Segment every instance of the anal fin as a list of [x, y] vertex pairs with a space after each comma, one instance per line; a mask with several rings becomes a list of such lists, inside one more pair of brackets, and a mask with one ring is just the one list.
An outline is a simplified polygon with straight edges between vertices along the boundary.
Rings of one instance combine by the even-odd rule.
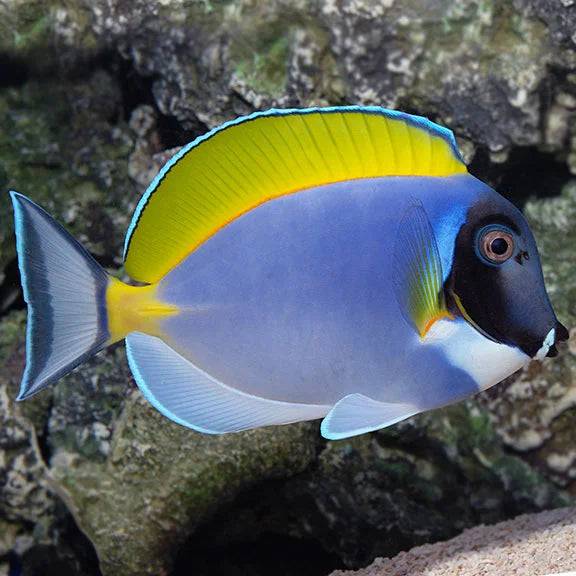
[[394, 424], [420, 412], [418, 408], [412, 405], [403, 403], [387, 403], [374, 400], [361, 394], [355, 393], [346, 396], [337, 402], [321, 423], [321, 432], [324, 437], [331, 440], [337, 440], [377, 430]]
[[265, 399], [236, 390], [220, 382], [194, 365], [159, 338], [134, 331], [126, 339], [127, 354], [130, 366], [139, 387], [148, 401], [165, 416], [179, 424], [203, 433], [218, 434], [233, 432], [270, 425], [284, 424], [321, 418], [328, 412], [330, 406], [294, 403]]

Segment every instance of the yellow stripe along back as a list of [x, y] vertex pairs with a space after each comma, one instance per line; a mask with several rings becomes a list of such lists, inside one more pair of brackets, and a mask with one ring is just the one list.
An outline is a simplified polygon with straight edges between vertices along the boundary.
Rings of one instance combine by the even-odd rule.
[[385, 176], [446, 176], [467, 172], [451, 132], [423, 118], [377, 107], [340, 107], [322, 109], [278, 110], [256, 113], [225, 124], [192, 142], [167, 163], [140, 201], [127, 234], [125, 248], [125, 268], [133, 279], [151, 283], [159, 280], [199, 245], [233, 219], [268, 200], [315, 186], [352, 179]]

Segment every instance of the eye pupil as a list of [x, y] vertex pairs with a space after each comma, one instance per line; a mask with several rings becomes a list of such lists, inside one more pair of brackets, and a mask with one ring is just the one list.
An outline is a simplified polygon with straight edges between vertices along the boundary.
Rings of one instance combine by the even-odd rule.
[[490, 248], [493, 253], [499, 256], [503, 255], [507, 252], [508, 248], [508, 242], [503, 238], [499, 237], [494, 239], [490, 244]]
[[490, 228], [481, 234], [479, 241], [480, 254], [490, 262], [497, 264], [501, 264], [510, 258], [514, 253], [514, 239], [512, 234], [506, 230]]

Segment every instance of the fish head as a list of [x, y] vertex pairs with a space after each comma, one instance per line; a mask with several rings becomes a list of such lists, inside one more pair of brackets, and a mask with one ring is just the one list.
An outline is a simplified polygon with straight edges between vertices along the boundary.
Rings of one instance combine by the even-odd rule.
[[531, 358], [541, 359], [546, 356], [557, 356], [556, 342], [568, 340], [568, 330], [557, 319], [546, 290], [537, 246], [529, 225], [521, 212], [507, 200], [487, 186], [467, 212], [466, 218], [456, 236], [452, 266], [445, 284], [447, 301], [452, 313], [463, 317], [476, 329], [493, 341], [518, 348]]

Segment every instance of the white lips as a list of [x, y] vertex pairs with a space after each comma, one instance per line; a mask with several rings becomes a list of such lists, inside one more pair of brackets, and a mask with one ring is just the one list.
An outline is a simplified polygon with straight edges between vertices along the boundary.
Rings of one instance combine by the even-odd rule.
[[538, 360], [543, 360], [546, 356], [550, 348], [554, 344], [555, 338], [555, 329], [553, 328], [549, 332], [544, 340], [542, 347], [538, 351], [534, 357]]

